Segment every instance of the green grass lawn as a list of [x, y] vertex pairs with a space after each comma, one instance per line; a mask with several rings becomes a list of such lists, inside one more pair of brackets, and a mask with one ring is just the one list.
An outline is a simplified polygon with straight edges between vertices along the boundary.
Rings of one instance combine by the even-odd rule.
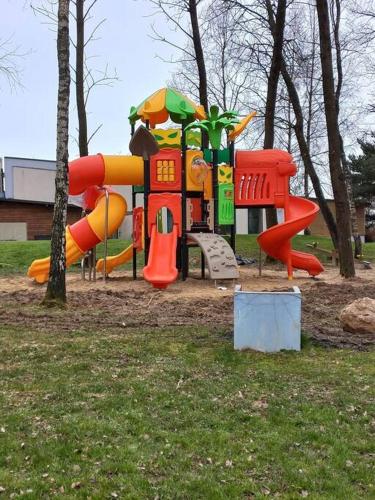
[[[20, 318], [19, 328], [0, 326], [1, 357], [0, 366], [0, 498], [79, 498], [176, 499], [325, 498], [375, 498], [374, 382], [375, 350], [364, 352], [316, 347], [307, 341], [301, 353], [281, 353], [273, 355], [233, 351], [231, 328], [214, 327], [120, 328], [116, 326], [99, 328], [94, 319], [102, 314], [99, 304], [88, 324], [76, 330], [63, 328], [70, 310], [49, 312], [46, 328], [33, 327], [32, 317], [44, 317], [45, 312], [35, 301], [17, 306], [15, 296], [2, 295], [2, 312], [12, 311]], [[49, 241], [0, 243], [1, 273], [24, 273], [32, 260], [48, 255]], [[259, 256], [255, 236], [238, 236], [237, 252], [245, 256]], [[293, 242], [295, 249], [306, 250], [306, 243], [317, 239], [300, 235]], [[127, 243], [113, 239], [109, 243], [111, 254], [122, 250]], [[375, 259], [375, 244], [365, 246], [365, 253]], [[319, 245], [329, 248], [329, 239], [319, 239]]]
[[231, 336], [225, 331], [185, 327], [153, 331], [109, 330], [66, 333], [34, 331], [31, 324], [23, 329], [0, 329], [2, 354], [0, 362], [0, 483], [5, 498], [22, 496], [29, 499], [50, 498], [55, 495], [62, 498], [196, 499], [261, 498], [375, 498], [374, 441], [374, 380], [375, 352], [356, 352], [348, 350], [328, 350], [308, 345], [299, 353], [282, 353], [275, 355], [233, 351]]
[[[45, 257], [49, 255], [50, 245], [50, 241], [28, 241], [24, 242], [0, 242], [0, 274], [25, 273], [32, 260]], [[297, 250], [306, 251], [314, 253], [324, 262], [328, 262], [328, 257], [307, 247], [306, 244], [314, 242], [318, 242], [319, 247], [330, 250], [332, 246], [330, 238], [323, 237], [303, 236], [296, 236], [293, 240], [293, 247]], [[236, 252], [242, 256], [259, 258], [259, 248], [257, 244], [255, 235], [238, 235], [236, 241]], [[109, 240], [109, 254], [112, 255], [121, 251], [131, 242], [120, 240]], [[375, 261], [375, 243], [368, 243], [364, 245], [364, 257], [369, 260]], [[103, 256], [103, 244], [99, 244], [97, 250], [98, 257]], [[191, 256], [197, 255], [197, 249], [191, 249]], [[142, 266], [142, 257], [139, 253], [139, 262]], [[130, 264], [128, 264], [125, 268], [130, 268]]]

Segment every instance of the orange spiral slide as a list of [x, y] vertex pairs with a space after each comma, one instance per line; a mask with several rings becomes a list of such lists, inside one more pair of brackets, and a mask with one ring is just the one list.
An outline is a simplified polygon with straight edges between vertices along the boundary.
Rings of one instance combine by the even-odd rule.
[[[92, 212], [74, 224], [66, 227], [66, 266], [68, 267], [84, 256], [87, 251], [105, 239], [105, 210], [106, 204], [105, 191], [101, 188], [108, 184], [117, 185], [143, 185], [143, 158], [136, 156], [107, 156], [99, 154], [98, 155], [83, 157], [73, 161], [69, 165], [69, 194], [74, 195], [85, 193], [88, 197], [88, 205]], [[119, 194], [108, 188], [109, 193], [108, 210], [108, 235], [113, 234], [121, 224], [125, 216], [127, 209], [126, 200]], [[28, 269], [28, 276], [35, 279], [39, 283], [43, 283], [48, 280], [50, 257], [35, 260]]]
[[290, 239], [302, 230], [310, 225], [317, 215], [319, 208], [316, 204], [309, 200], [293, 196], [288, 196], [288, 208], [285, 212], [285, 222], [273, 226], [260, 234], [257, 239], [260, 246], [268, 255], [285, 263], [288, 267], [288, 273], [290, 277], [292, 268], [306, 270], [311, 276], [315, 276], [321, 273], [324, 269], [319, 260], [313, 255], [303, 252], [296, 251], [291, 249]]
[[285, 151], [273, 149], [271, 150], [249, 151], [237, 151], [236, 156], [235, 181], [235, 203], [237, 208], [262, 207], [268, 207], [272, 206], [284, 210], [284, 222], [273, 226], [263, 232], [258, 236], [257, 240], [262, 250], [270, 256], [286, 264], [288, 271], [288, 278], [291, 279], [293, 274], [293, 268], [305, 270], [312, 276], [316, 276], [324, 270], [319, 260], [313, 255], [306, 253], [292, 250], [291, 243], [292, 238], [312, 223], [319, 211], [319, 206], [307, 199], [289, 195], [289, 179], [297, 173], [297, 167], [293, 160], [292, 155]]

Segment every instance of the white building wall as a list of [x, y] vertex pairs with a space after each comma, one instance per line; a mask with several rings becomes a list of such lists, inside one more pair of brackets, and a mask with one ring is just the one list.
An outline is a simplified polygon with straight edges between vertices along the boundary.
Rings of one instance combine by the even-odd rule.
[[248, 209], [246, 208], [242, 208], [240, 209], [236, 209], [236, 233], [239, 234], [248, 234]]
[[[120, 239], [131, 239], [132, 235], [132, 215], [131, 213], [133, 209], [132, 204], [132, 186], [113, 186], [113, 189], [121, 194], [126, 199], [127, 205], [127, 214], [124, 219], [118, 231], [118, 235]], [[140, 203], [141, 199], [143, 203], [143, 197], [140, 193], [137, 197], [137, 206], [144, 206]]]
[[16, 223], [18, 222], [0, 222], [0, 241], [27, 241], [27, 224], [22, 222]]
[[51, 170], [44, 170], [36, 168], [13, 167], [13, 198], [20, 200], [28, 200], [46, 202], [54, 202], [55, 182], [55, 171]]
[[4, 174], [5, 196], [8, 199], [15, 199], [28, 201], [45, 202], [51, 202], [54, 200], [55, 186], [55, 177], [56, 165], [54, 161], [9, 157], [4, 157], [4, 161], [2, 166]]

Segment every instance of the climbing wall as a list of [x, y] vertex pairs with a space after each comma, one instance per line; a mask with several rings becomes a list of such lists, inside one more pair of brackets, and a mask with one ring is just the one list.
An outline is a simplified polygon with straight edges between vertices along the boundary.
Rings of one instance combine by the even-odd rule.
[[209, 233], [188, 233], [188, 239], [198, 244], [204, 253], [210, 279], [237, 279], [239, 276], [236, 260], [232, 249], [225, 239], [217, 234]]

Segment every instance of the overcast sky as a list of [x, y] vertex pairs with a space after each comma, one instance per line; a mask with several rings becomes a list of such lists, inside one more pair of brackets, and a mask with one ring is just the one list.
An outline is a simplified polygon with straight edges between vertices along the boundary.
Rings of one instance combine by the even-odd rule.
[[[172, 50], [167, 46], [150, 39], [151, 23], [156, 21], [162, 30], [161, 20], [150, 16], [152, 9], [147, 0], [100, 0], [95, 7], [95, 19], [108, 19], [100, 30], [100, 39], [89, 47], [89, 52], [94, 55], [93, 66], [101, 70], [108, 63], [110, 70], [116, 69], [119, 80], [111, 87], [99, 87], [93, 93], [89, 103], [89, 127], [92, 132], [98, 124], [103, 123], [103, 127], [90, 144], [90, 153], [120, 154], [128, 152], [129, 128], [127, 118], [131, 105], [136, 105], [156, 90], [166, 85], [173, 67], [157, 58], [156, 53], [169, 60]], [[22, 70], [21, 76], [22, 88], [11, 91], [4, 80], [0, 79], [0, 155], [48, 159], [55, 159], [57, 79], [57, 67], [55, 35], [44, 22], [42, 18], [34, 14], [25, 0], [0, 0], [1, 5], [0, 26], [0, 36], [2, 40], [12, 37], [12, 44], [20, 47], [19, 52], [29, 53], [17, 62]], [[72, 93], [71, 134], [75, 133], [76, 124], [74, 98]], [[72, 139], [70, 149], [70, 158], [77, 156], [78, 151], [76, 143]]]

